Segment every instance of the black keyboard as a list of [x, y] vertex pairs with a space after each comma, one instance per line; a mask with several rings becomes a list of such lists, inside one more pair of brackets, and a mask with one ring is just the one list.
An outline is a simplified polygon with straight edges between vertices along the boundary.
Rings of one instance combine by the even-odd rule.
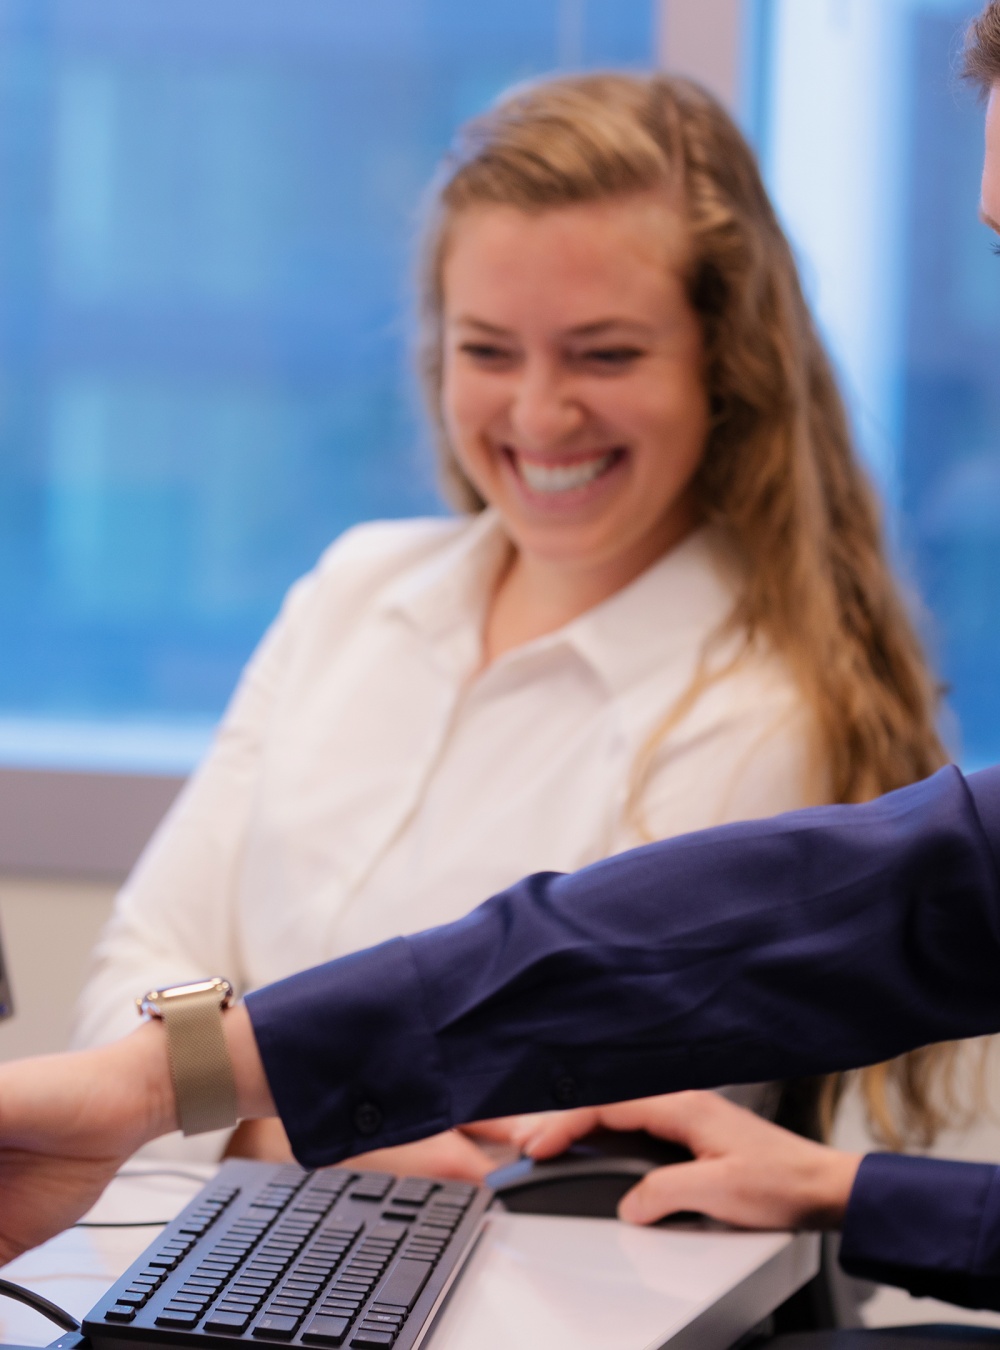
[[95, 1350], [126, 1350], [156, 1344], [220, 1347], [245, 1336], [259, 1346], [278, 1344], [300, 1347], [389, 1347], [405, 1350], [418, 1346], [478, 1236], [491, 1192], [468, 1184], [331, 1168], [311, 1173], [294, 1166], [229, 1161], [84, 1319], [83, 1330]]

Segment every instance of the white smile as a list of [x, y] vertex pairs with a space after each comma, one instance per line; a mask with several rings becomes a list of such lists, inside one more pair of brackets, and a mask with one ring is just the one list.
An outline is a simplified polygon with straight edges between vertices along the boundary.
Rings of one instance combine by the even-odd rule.
[[519, 474], [528, 487], [534, 492], [552, 494], [566, 492], [582, 488], [594, 481], [612, 465], [619, 456], [615, 450], [586, 459], [562, 464], [544, 464], [526, 459], [514, 452], [511, 456]]

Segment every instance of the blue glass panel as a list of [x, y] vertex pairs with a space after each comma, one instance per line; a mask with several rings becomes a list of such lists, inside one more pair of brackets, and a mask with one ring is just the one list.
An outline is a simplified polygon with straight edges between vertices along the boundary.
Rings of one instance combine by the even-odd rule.
[[907, 216], [909, 231], [901, 500], [905, 541], [915, 562], [916, 575], [936, 621], [944, 674], [961, 727], [963, 756], [973, 765], [1000, 760], [1000, 439], [1000, 263], [991, 253], [991, 234], [976, 218], [982, 158], [983, 110], [968, 93], [957, 93], [953, 74], [956, 31], [955, 15], [918, 11], [912, 17], [911, 164]]
[[962, 35], [980, 0], [846, 0], [839, 5], [804, 6], [797, 0], [757, 0], [757, 84], [752, 101], [766, 176], [800, 254], [805, 280], [841, 372], [862, 441], [885, 497], [900, 570], [925, 601], [924, 631], [954, 714], [953, 748], [969, 768], [1000, 759], [1000, 468], [1000, 263], [992, 254], [990, 233], [977, 219], [983, 140], [983, 108], [959, 75]]
[[361, 519], [441, 510], [407, 365], [407, 277], [420, 193], [456, 125], [513, 81], [565, 65], [648, 64], [654, 39], [652, 0], [226, 0], [0, 0], [0, 633], [0, 716], [214, 717], [286, 587], [346, 525]]

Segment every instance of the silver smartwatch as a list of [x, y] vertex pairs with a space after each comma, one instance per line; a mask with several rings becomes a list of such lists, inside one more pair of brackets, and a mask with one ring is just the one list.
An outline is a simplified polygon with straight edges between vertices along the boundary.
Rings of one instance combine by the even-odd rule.
[[215, 977], [207, 980], [152, 990], [135, 1000], [141, 1016], [162, 1021], [166, 1032], [169, 1062], [180, 1126], [186, 1136], [236, 1125], [238, 1117], [235, 1080], [222, 1028], [222, 1012], [233, 1004], [233, 987], [226, 979]]

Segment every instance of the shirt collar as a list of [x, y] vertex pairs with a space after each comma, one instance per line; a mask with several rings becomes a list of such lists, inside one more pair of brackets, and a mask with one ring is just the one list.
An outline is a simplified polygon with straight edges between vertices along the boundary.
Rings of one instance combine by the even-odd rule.
[[457, 521], [453, 538], [428, 561], [419, 565], [389, 586], [383, 594], [381, 605], [383, 612], [401, 615], [430, 640], [435, 641], [447, 638], [462, 630], [481, 635], [488, 600], [509, 554], [510, 544], [496, 512], [487, 508], [475, 516]]
[[[593, 670], [612, 695], [621, 694], [655, 670], [678, 658], [690, 663], [691, 655], [732, 613], [739, 585], [739, 567], [724, 532], [715, 525], [698, 529], [619, 592], [556, 631], [508, 654], [503, 663], [512, 663], [556, 647], [570, 648]], [[458, 522], [455, 535], [434, 557], [395, 582], [383, 593], [382, 610], [403, 616], [434, 645], [451, 654], [451, 663], [472, 669], [478, 660], [488, 598], [509, 555], [510, 545], [497, 513], [489, 508], [468, 521]]]
[[740, 584], [740, 569], [734, 552], [724, 532], [714, 525], [699, 528], [620, 591], [571, 622], [561, 632], [598, 675], [612, 694], [621, 694], [648, 675], [679, 659], [689, 665], [693, 654], [732, 614]]

